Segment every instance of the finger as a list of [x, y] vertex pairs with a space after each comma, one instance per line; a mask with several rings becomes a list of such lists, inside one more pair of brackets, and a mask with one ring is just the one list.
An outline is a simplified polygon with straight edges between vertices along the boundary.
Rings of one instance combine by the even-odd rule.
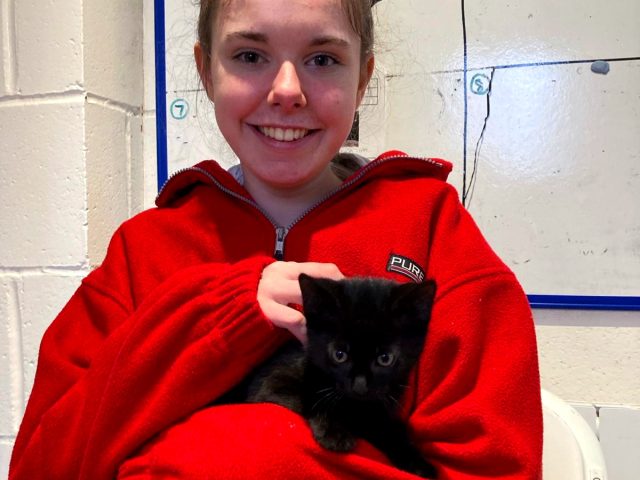
[[275, 302], [269, 302], [269, 304], [263, 308], [263, 312], [271, 321], [275, 326], [289, 330], [294, 336], [304, 344], [306, 343], [306, 325], [305, 318], [302, 313], [294, 309]]
[[274, 279], [267, 278], [260, 284], [258, 295], [259, 299], [270, 299], [282, 304], [297, 303], [301, 303], [301, 292], [299, 283], [297, 279], [293, 280], [281, 279]]
[[290, 262], [278, 261], [267, 266], [263, 271], [262, 277], [267, 279], [276, 278], [279, 280], [284, 278], [297, 281], [298, 277], [302, 273], [315, 277], [327, 278], [339, 280], [345, 277], [335, 264], [323, 262]]
[[327, 278], [335, 280], [339, 280], [344, 278], [344, 275], [335, 264], [331, 263], [309, 262], [302, 263], [297, 263], [295, 274], [296, 281], [300, 274], [300, 273], [304, 273], [310, 276], [314, 277]]
[[290, 329], [305, 324], [305, 318], [303, 314], [295, 309], [279, 303], [271, 301], [263, 306], [263, 313], [271, 320], [273, 324], [281, 328]]

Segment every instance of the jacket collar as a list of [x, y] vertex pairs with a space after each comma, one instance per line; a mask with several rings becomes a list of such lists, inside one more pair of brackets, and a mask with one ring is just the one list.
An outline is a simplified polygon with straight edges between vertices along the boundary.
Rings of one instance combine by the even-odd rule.
[[[401, 151], [393, 150], [384, 153], [371, 162], [361, 156], [353, 154], [340, 154], [334, 159], [332, 167], [339, 178], [343, 180], [345, 184], [353, 184], [380, 177], [426, 176], [445, 181], [452, 169], [452, 163], [436, 158], [424, 158], [412, 157]], [[158, 207], [166, 207], [185, 195], [196, 185], [202, 185], [215, 186], [228, 193], [251, 200], [251, 197], [238, 180], [237, 172], [231, 173], [212, 160], [206, 160], [195, 165], [175, 172], [167, 181], [161, 189], [155, 202]]]

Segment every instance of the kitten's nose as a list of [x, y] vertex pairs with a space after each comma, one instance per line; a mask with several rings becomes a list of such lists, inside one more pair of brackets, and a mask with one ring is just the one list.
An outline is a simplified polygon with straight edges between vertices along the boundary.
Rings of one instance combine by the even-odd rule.
[[364, 395], [368, 392], [367, 383], [366, 379], [364, 375], [360, 375], [356, 376], [353, 382], [353, 386], [352, 387], [354, 392], [359, 395]]

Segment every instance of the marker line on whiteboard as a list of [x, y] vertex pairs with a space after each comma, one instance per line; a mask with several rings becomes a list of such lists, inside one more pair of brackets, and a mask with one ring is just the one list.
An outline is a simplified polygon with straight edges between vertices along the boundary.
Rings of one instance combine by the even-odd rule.
[[491, 73], [488, 82], [487, 90], [483, 93], [486, 97], [486, 113], [481, 131], [475, 146], [473, 161], [473, 165], [468, 187], [466, 191], [463, 191], [463, 204], [469, 209], [475, 188], [477, 176], [477, 172], [481, 148], [483, 141], [491, 111], [490, 106], [490, 102], [494, 77], [495, 73], [495, 69], [491, 69]]
[[465, 11], [465, 4], [464, 0], [461, 0], [461, 11], [463, 40], [463, 86], [464, 110], [463, 133], [463, 183], [461, 193], [462, 191], [462, 203], [464, 208], [466, 199], [465, 193], [467, 189], [467, 146], [468, 124], [468, 91], [467, 83], [468, 65], [467, 63], [468, 59], [467, 55], [468, 51], [467, 46], [466, 18]]
[[597, 61], [611, 62], [627, 62], [640, 61], [640, 56], [636, 57], [605, 58], [593, 59], [567, 60], [563, 60], [540, 62], [536, 62], [496, 65], [492, 66], [470, 67], [466, 66], [466, 45], [465, 48], [465, 67], [462, 69], [440, 70], [428, 72], [431, 74], [441, 74], [465, 72], [466, 73], [486, 70], [491, 69], [531, 68], [536, 67], [559, 65], [584, 64], [590, 64]]

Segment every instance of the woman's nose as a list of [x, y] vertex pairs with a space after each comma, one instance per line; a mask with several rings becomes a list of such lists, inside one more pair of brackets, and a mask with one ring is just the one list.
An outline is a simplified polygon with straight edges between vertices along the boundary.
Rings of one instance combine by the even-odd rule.
[[295, 66], [289, 62], [284, 62], [280, 67], [273, 81], [272, 87], [268, 99], [269, 103], [275, 106], [279, 106], [286, 110], [296, 109], [306, 106], [307, 102], [302, 87], [301, 81]]

